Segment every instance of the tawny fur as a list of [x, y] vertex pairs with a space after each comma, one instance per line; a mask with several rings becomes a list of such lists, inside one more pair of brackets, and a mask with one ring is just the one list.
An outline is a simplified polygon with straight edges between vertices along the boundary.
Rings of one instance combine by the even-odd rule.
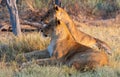
[[107, 55], [103, 52], [99, 52], [92, 49], [89, 49], [83, 52], [81, 52], [71, 55], [73, 56], [70, 56], [69, 60], [65, 63], [69, 65], [67, 66], [71, 66], [71, 65], [77, 69], [78, 70], [82, 70], [87, 69], [85, 70], [94, 69], [97, 67], [100, 67], [108, 64], [108, 60]]
[[[42, 29], [43, 35], [47, 35], [48, 32], [50, 32], [51, 38], [51, 42], [53, 41], [54, 39], [54, 44], [52, 46], [53, 46], [52, 48], [53, 52], [52, 53], [51, 58], [42, 60], [38, 60], [39, 64], [46, 64], [44, 63], [50, 64], [55, 61], [59, 63], [59, 62], [63, 64], [65, 64], [69, 66], [73, 66], [77, 69], [81, 69], [87, 67], [91, 69], [94, 68], [105, 65], [108, 63], [108, 59], [107, 55], [103, 52], [100, 52], [96, 51], [93, 49], [87, 46], [85, 46], [76, 42], [73, 38], [73, 37], [69, 31], [65, 23], [59, 20], [55, 19], [54, 19], [49, 23], [48, 24], [48, 25]], [[50, 46], [51, 44], [50, 42]], [[49, 50], [48, 51], [49, 53]]]
[[55, 17], [56, 17], [60, 20], [66, 24], [69, 30], [76, 42], [77, 42], [83, 45], [88, 46], [94, 48], [92, 47], [97, 47], [99, 49], [104, 50], [109, 54], [111, 54], [111, 49], [106, 43], [102, 41], [87, 34], [79, 30], [78, 30], [73, 21], [67, 13], [66, 11], [59, 7], [60, 6], [55, 5], [53, 8], [49, 9], [47, 13], [43, 16], [41, 21], [45, 23], [47, 23], [52, 19]]

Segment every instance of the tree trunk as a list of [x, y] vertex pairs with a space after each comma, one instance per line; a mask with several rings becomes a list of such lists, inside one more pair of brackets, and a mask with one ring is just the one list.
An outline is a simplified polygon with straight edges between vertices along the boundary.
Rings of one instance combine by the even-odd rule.
[[61, 0], [55, 0], [55, 4], [61, 7]]
[[14, 34], [18, 36], [21, 35], [21, 29], [19, 20], [18, 11], [16, 4], [16, 0], [7, 0], [6, 4], [7, 2], [7, 6], [10, 16], [10, 21], [12, 26], [12, 30]]

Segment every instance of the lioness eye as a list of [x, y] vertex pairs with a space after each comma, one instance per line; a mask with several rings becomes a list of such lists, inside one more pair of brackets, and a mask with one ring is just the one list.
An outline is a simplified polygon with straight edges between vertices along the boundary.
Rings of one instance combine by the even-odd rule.
[[49, 14], [50, 14], [49, 10], [48, 13]]
[[43, 32], [43, 30], [40, 31]]

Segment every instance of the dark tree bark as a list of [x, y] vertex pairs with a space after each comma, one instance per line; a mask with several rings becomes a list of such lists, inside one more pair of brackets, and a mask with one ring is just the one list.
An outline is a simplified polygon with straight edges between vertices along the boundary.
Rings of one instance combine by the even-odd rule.
[[55, 0], [55, 4], [61, 7], [61, 0]]
[[6, 5], [6, 0], [1, 0], [0, 5], [2, 5], [4, 8]]
[[14, 34], [18, 36], [21, 35], [21, 29], [19, 20], [18, 11], [16, 4], [16, 0], [6, 0], [7, 7], [10, 15], [10, 21], [12, 26], [12, 30]]

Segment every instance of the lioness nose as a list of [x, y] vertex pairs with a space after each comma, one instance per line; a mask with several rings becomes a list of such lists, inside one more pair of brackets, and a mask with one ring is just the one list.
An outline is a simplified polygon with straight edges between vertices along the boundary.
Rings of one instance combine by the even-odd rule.
[[40, 30], [38, 31], [43, 32], [43, 29], [41, 28], [38, 29]]
[[45, 37], [49, 36], [45, 34], [44, 34]]

